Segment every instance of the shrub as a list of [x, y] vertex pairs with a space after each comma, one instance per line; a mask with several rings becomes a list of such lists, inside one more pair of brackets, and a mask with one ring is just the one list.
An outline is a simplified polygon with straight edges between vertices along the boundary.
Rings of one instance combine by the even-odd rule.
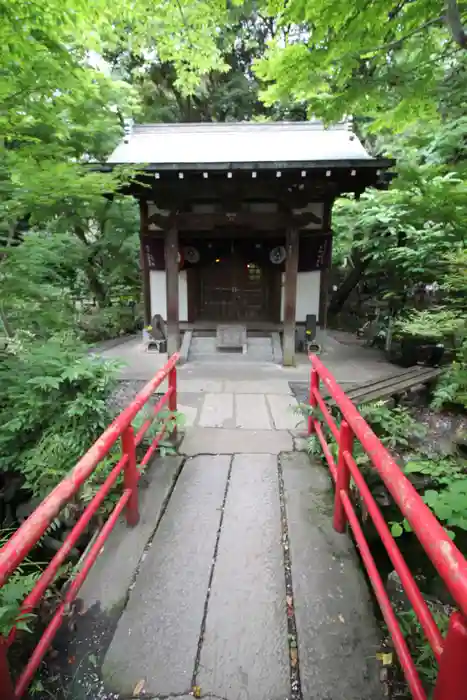
[[[425, 428], [414, 419], [407, 408], [398, 406], [392, 408], [384, 401], [378, 401], [359, 406], [359, 411], [385, 446], [392, 451], [401, 451], [408, 447], [411, 441], [425, 437]], [[354, 446], [353, 456], [359, 466], [368, 465], [370, 461], [359, 441], [355, 441]], [[337, 459], [338, 447], [325, 423], [323, 423], [324, 429], [333, 457]], [[322, 449], [316, 437], [312, 435], [309, 439], [308, 448], [309, 452], [313, 454], [322, 455]], [[311, 409], [302, 403], [299, 408], [300, 412], [307, 415]], [[322, 413], [317, 408], [317, 414]]]
[[467, 248], [463, 247], [454, 251], [443, 260], [440, 265], [441, 287], [445, 296], [444, 306], [435, 307], [429, 310], [412, 312], [406, 319], [399, 324], [399, 330], [415, 335], [428, 336], [443, 342], [449, 347], [453, 349], [455, 354], [454, 361], [442, 376], [434, 393], [433, 408], [440, 409], [448, 405], [454, 405], [462, 410], [467, 410], [467, 299], [466, 291], [467, 287]]
[[[424, 680], [430, 687], [434, 685], [437, 675], [437, 665], [435, 656], [427, 639], [424, 631], [414, 611], [409, 609], [408, 611], [397, 611], [397, 615], [401, 628], [403, 634], [413, 654], [417, 670], [421, 675]], [[442, 608], [427, 600], [428, 605], [431, 611], [435, 621], [443, 636], [447, 634], [451, 610]]]
[[133, 333], [142, 326], [142, 320], [132, 307], [128, 306], [116, 306], [99, 309], [95, 309], [89, 310], [81, 315], [78, 324], [82, 334], [83, 340], [90, 343], [94, 343], [99, 341], [118, 337], [122, 335]]
[[[467, 517], [466, 513], [467, 495], [467, 462], [454, 456], [440, 458], [436, 460], [432, 459], [415, 458], [409, 461], [405, 467], [406, 474], [421, 474], [430, 478], [432, 488], [426, 489], [423, 494], [423, 499], [439, 519], [449, 527], [459, 528], [467, 531]], [[450, 531], [451, 537], [455, 533]]]
[[390, 450], [399, 450], [405, 448], [415, 439], [423, 438], [426, 432], [425, 428], [414, 419], [407, 408], [401, 406], [391, 407], [384, 401], [377, 401], [372, 403], [359, 406], [359, 411], [380, 439], [383, 444]]
[[107, 399], [115, 386], [118, 364], [87, 353], [85, 347], [72, 334], [62, 334], [45, 341], [32, 338], [18, 342], [1, 358], [0, 366], [0, 469], [18, 471], [24, 476], [26, 486], [35, 496], [42, 497], [57, 484], [106, 427], [112, 418]]
[[176, 454], [176, 449], [172, 441], [172, 437], [175, 430], [178, 430], [185, 425], [185, 417], [183, 413], [170, 411], [168, 408], [164, 408], [154, 416], [152, 406], [146, 405], [134, 418], [132, 425], [136, 435], [146, 421], [152, 420], [143, 437], [141, 445], [143, 454], [162, 429], [164, 424], [166, 425], [165, 431], [158, 445], [159, 453], [163, 456]]
[[[20, 616], [20, 607], [25, 597], [30, 593], [39, 577], [41, 570], [40, 565], [33, 563], [27, 557], [24, 562], [20, 565], [4, 585], [0, 589], [0, 636], [7, 637], [12, 627], [16, 626], [18, 630], [30, 631], [29, 624], [35, 614], [24, 615]], [[0, 530], [0, 546], [3, 546], [12, 534], [11, 530]]]
[[456, 359], [445, 372], [439, 381], [435, 390], [432, 405], [437, 410], [442, 408], [447, 405], [455, 405], [467, 412], [467, 336], [463, 341], [457, 355]]

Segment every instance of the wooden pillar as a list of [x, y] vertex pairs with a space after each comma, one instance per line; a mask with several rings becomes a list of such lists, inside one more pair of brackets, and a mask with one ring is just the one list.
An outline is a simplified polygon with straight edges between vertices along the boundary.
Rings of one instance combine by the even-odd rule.
[[149, 261], [147, 251], [145, 250], [144, 239], [148, 232], [148, 204], [146, 200], [139, 199], [140, 213], [140, 262], [142, 281], [143, 303], [144, 325], [147, 326], [151, 324], [151, 299], [150, 280]]
[[296, 315], [297, 280], [298, 272], [299, 234], [297, 228], [288, 227], [286, 234], [286, 248], [287, 254], [285, 266], [284, 305], [283, 359], [284, 366], [295, 366], [295, 337]]
[[320, 271], [320, 287], [319, 310], [318, 324], [321, 329], [325, 329], [327, 326], [328, 298], [329, 296], [329, 269], [325, 268]]
[[327, 323], [329, 300], [330, 271], [332, 255], [332, 237], [330, 237], [326, 246], [328, 246], [325, 257], [325, 265], [320, 273], [320, 287], [319, 310], [318, 324], [321, 329], [327, 329]]
[[167, 316], [167, 348], [169, 356], [180, 349], [179, 312], [179, 261], [178, 256], [179, 252], [178, 231], [175, 224], [171, 223], [165, 234], [165, 258], [166, 280]]

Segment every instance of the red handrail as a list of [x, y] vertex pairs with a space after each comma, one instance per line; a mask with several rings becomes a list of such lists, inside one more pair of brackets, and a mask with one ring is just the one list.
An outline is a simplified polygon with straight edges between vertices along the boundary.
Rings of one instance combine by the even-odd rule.
[[[334, 528], [343, 533], [347, 522], [351, 527], [376, 597], [380, 606], [413, 697], [417, 700], [426, 700], [426, 694], [367, 542], [352, 502], [349, 491], [352, 478], [379, 534], [439, 664], [434, 700], [467, 700], [467, 562], [436, 518], [332, 375], [318, 357], [310, 355], [312, 366], [310, 384], [310, 407], [321, 410], [322, 417], [339, 447], [337, 466], [324, 433], [321, 420], [316, 410], [312, 410], [308, 419], [308, 432], [317, 436], [336, 485], [334, 516]], [[428, 607], [352, 455], [353, 439], [359, 441], [403, 515], [407, 520], [458, 606], [459, 610], [452, 615], [447, 636], [444, 640]], [[319, 390], [321, 380], [343, 417], [339, 428], [334, 420]]]
[[[11, 678], [7, 658], [7, 650], [15, 638], [16, 628], [11, 629], [8, 639], [0, 638], [0, 687], [2, 691], [2, 700], [17, 700], [24, 695], [52, 640], [60, 627], [66, 609], [76, 597], [88, 573], [121, 514], [125, 510], [128, 525], [136, 525], [139, 519], [138, 500], [138, 484], [142, 467], [146, 465], [156, 449], [167, 428], [167, 419], [137, 467], [136, 449], [159, 412], [167, 405], [171, 415], [177, 410], [177, 392], [176, 367], [180, 353], [175, 353], [161, 370], [147, 383], [130, 404], [111, 424], [65, 478], [46, 498], [0, 550], [0, 587], [4, 584], [22, 562], [66, 504], [70, 502], [84, 482], [91, 476], [99, 462], [107, 455], [120, 437], [122, 445], [122, 455], [80, 517], [60, 548], [50, 562], [21, 606], [21, 614], [28, 614], [36, 608], [79, 538], [114, 485], [121, 471], [124, 475], [123, 493], [88, 551], [79, 571], [69, 583], [63, 598], [38, 643], [30, 659], [15, 685]], [[166, 378], [168, 378], [168, 389], [152, 409], [152, 416], [146, 420], [135, 437], [131, 423]]]

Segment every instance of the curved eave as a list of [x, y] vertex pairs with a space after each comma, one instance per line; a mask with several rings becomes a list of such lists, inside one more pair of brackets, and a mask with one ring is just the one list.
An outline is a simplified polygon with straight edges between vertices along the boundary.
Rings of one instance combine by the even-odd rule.
[[227, 172], [231, 171], [292, 170], [322, 170], [335, 169], [376, 170], [387, 169], [395, 165], [396, 160], [383, 158], [379, 159], [368, 158], [356, 160], [352, 159], [345, 160], [309, 161], [282, 162], [278, 161], [254, 162], [180, 163], [163, 163], [157, 164], [153, 163], [147, 164], [143, 163], [117, 162], [101, 164], [94, 164], [93, 169], [108, 172], [117, 167], [132, 167], [142, 171], [151, 172], [173, 171], [188, 172], [206, 171]]

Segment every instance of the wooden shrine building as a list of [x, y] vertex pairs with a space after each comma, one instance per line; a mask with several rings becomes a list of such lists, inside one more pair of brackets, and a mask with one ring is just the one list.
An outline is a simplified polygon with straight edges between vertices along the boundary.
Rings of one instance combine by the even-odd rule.
[[141, 172], [129, 191], [140, 201], [141, 223], [141, 259], [146, 325], [156, 313], [166, 319], [169, 354], [179, 348], [181, 331], [191, 328], [215, 331], [218, 325], [239, 324], [252, 331], [273, 330], [281, 332], [284, 364], [294, 364], [297, 325], [303, 325], [308, 314], [315, 314], [322, 328], [326, 325], [327, 288], [332, 246], [331, 213], [334, 199], [344, 193], [362, 193], [368, 186], [385, 187], [385, 171], [393, 161], [371, 158], [347, 124], [326, 128], [319, 122], [242, 123], [150, 124], [133, 127], [109, 158], [108, 165], [129, 164], [141, 166]]

